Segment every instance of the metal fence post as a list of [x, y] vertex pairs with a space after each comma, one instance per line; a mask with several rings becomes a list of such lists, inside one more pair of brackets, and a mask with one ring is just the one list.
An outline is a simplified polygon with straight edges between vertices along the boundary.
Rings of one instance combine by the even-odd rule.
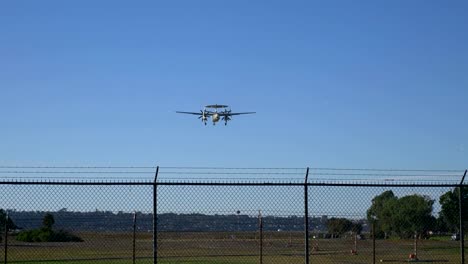
[[157, 179], [159, 171], [159, 166], [157, 166], [156, 169], [153, 187], [153, 263], [156, 264], [158, 263], [158, 239], [157, 218]]
[[263, 264], [263, 221], [261, 213], [261, 210], [259, 210], [259, 245], [259, 263], [262, 264]]
[[465, 177], [467, 173], [467, 169], [465, 171], [459, 186], [459, 219], [460, 245], [461, 259], [461, 263], [464, 264], [465, 262], [464, 242], [464, 232], [463, 205], [463, 184]]
[[376, 233], [375, 235], [376, 229], [376, 219], [373, 219], [372, 222], [372, 248], [373, 262], [371, 263], [375, 264], [376, 262]]
[[308, 183], [309, 167], [307, 167], [306, 172], [304, 186], [304, 218], [305, 223], [304, 227], [305, 231], [305, 263], [308, 264], [309, 262], [309, 221], [308, 202]]
[[5, 223], [5, 227], [4, 225], [5, 230], [5, 234], [4, 249], [4, 263], [6, 264], [7, 262], [7, 258], [8, 242], [8, 222], [9, 218], [8, 213], [6, 210]]
[[135, 210], [133, 220], [133, 252], [132, 256], [133, 264], [135, 264], [136, 260], [136, 224], [137, 214]]

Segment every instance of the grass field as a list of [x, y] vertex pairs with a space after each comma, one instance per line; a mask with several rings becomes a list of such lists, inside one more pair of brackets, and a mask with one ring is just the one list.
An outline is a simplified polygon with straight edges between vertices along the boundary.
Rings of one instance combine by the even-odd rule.
[[[245, 232], [237, 233], [209, 232], [211, 233], [161, 233], [158, 240], [159, 244], [158, 251], [159, 263], [216, 264], [242, 264], [259, 263], [260, 248], [258, 234]], [[132, 235], [128, 233], [78, 233], [86, 242], [76, 243], [26, 243], [15, 241], [12, 236], [9, 240], [8, 255], [8, 263], [61, 263], [72, 264], [95, 263], [132, 263]], [[339, 239], [310, 239], [311, 252], [310, 259], [311, 263], [372, 263], [372, 240], [358, 240], [357, 255], [350, 254], [355, 242], [350, 238]], [[263, 246], [263, 263], [304, 263], [304, 251], [303, 234], [299, 232], [265, 232]], [[425, 240], [419, 241], [418, 252], [419, 259], [425, 262], [446, 263], [460, 263], [459, 242], [442, 239], [438, 240]], [[376, 256], [377, 262], [407, 262], [409, 254], [413, 252], [413, 240], [376, 240]], [[152, 263], [152, 237], [150, 233], [138, 233], [136, 243], [137, 264]], [[2, 261], [4, 252], [2, 247]]]

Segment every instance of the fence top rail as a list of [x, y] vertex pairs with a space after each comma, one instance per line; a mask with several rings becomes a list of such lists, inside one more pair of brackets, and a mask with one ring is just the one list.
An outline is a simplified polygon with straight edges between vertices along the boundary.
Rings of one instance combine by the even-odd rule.
[[125, 166], [115, 167], [109, 166], [105, 167], [89, 166], [63, 167], [47, 166], [0, 166], [0, 181], [5, 183], [16, 182], [20, 183], [31, 182], [40, 182], [68, 183], [127, 184], [135, 185], [142, 184], [152, 184], [157, 180], [159, 185], [164, 183], [173, 184], [223, 184], [228, 183], [233, 185], [238, 184], [327, 184], [350, 185], [360, 184], [385, 186], [392, 185], [422, 185], [426, 186], [443, 185], [454, 185], [463, 183], [464, 170], [429, 170], [415, 169], [411, 170], [397, 169], [357, 169], [335, 168], [244, 168], [188, 167], [161, 167]]
[[[388, 171], [397, 172], [446, 172], [463, 173], [464, 169], [405, 169], [395, 168], [397, 169], [389, 168], [344, 168], [322, 167], [309, 167], [310, 171], [361, 171], [390, 172]], [[150, 169], [152, 173], [158, 166], [24, 166], [4, 165], [0, 165], [0, 169], [65, 169], [69, 170], [90, 169], [127, 169], [131, 170], [136, 169]], [[159, 168], [163, 170], [171, 169], [180, 170], [255, 170], [300, 170], [304, 172], [306, 171], [307, 167], [207, 167], [199, 166], [201, 167], [193, 166], [159, 166]]]
[[[263, 181], [265, 182], [247, 181], [195, 181], [160, 181], [156, 182], [150, 181], [90, 181], [78, 180], [72, 181], [34, 180], [0, 180], [0, 185], [37, 185], [76, 186], [310, 186], [308, 187], [318, 186], [369, 187], [457, 187], [461, 184], [434, 182], [419, 183], [401, 182], [306, 182], [281, 182]], [[468, 186], [465, 182], [462, 186]]]

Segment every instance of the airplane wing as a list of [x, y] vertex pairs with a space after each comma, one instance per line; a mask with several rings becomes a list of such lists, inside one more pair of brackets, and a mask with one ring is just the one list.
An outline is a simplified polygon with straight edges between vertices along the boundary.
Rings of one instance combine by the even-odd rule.
[[198, 115], [202, 115], [202, 113], [200, 112], [196, 113], [198, 112], [190, 112], [176, 111], [176, 113], [187, 114]]
[[[176, 113], [187, 114], [197, 115], [201, 116], [204, 114], [201, 112], [188, 112], [180, 111], [176, 111]], [[213, 114], [210, 112], [206, 111], [205, 114], [205, 116], [210, 116]]]
[[230, 116], [239, 115], [250, 114], [254, 114], [257, 112], [248, 112], [232, 113], [229, 112], [227, 113], [220, 112], [222, 113], [217, 113], [221, 116]]

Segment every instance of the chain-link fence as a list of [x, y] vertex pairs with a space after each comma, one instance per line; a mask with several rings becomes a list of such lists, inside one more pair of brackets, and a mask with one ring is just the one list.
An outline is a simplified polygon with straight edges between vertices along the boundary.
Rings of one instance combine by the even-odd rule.
[[2, 167], [0, 171], [0, 227], [3, 262], [9, 263], [362, 263], [414, 261], [464, 263], [466, 221], [468, 217], [468, 188], [463, 183], [465, 171], [403, 170], [295, 169], [205, 168], [108, 167]]

